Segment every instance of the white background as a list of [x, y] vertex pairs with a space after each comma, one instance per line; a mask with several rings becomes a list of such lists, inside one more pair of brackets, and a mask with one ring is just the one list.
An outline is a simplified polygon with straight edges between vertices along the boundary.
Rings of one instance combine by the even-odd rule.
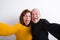
[[[21, 12], [25, 9], [33, 10], [31, 9], [36, 8], [38, 8], [39, 9], [41, 14], [41, 18], [44, 18], [48, 20], [49, 22], [54, 23], [59, 23], [60, 25], [60, 17], [59, 19], [60, 15], [60, 0], [0, 0], [0, 22], [2, 22], [6, 23], [10, 25], [12, 25], [18, 22], [19, 20], [19, 16]], [[15, 37], [15, 35], [10, 35], [12, 36], [5, 36], [7, 37], [3, 36], [0, 36], [0, 40], [16, 40]], [[50, 34], [49, 35], [49, 39], [52, 40], [58, 40]]]

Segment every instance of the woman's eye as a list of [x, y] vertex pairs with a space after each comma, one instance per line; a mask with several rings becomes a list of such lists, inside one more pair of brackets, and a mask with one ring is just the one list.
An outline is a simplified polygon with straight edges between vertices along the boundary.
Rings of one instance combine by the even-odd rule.
[[24, 16], [27, 17], [27, 15]]
[[30, 15], [29, 17], [31, 17]]

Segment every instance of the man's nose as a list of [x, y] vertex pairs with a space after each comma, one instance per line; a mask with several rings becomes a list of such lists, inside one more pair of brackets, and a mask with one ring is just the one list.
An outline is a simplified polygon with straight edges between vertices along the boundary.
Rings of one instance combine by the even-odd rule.
[[37, 15], [34, 15], [35, 18]]

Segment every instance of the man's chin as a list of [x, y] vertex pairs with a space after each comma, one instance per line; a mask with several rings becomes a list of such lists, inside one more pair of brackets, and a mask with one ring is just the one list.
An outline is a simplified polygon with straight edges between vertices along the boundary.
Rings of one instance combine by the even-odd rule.
[[39, 20], [37, 19], [33, 21], [34, 23], [38, 23]]
[[34, 23], [37, 23], [39, 21], [34, 21]]

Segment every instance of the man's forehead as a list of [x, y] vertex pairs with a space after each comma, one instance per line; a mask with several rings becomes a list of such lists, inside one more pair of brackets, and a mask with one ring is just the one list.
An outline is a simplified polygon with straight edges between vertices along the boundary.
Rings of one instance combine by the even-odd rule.
[[39, 9], [34, 8], [33, 10], [32, 8], [32, 12], [40, 12]]

